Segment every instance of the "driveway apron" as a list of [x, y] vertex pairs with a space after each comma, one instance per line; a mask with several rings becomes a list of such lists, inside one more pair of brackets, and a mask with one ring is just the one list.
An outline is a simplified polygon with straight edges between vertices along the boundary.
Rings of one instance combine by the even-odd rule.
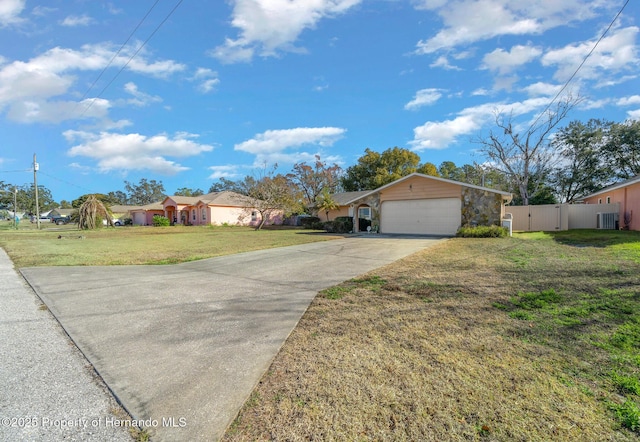
[[438, 242], [442, 238], [390, 237], [371, 235], [245, 253], [174, 265], [155, 266], [64, 267], [24, 268], [21, 272], [134, 419], [148, 428], [154, 440], [219, 440], [318, 291], [390, 263]]

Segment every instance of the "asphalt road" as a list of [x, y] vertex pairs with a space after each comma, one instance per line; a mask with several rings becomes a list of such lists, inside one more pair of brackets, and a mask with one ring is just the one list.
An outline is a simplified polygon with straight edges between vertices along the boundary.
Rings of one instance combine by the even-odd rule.
[[147, 425], [154, 440], [216, 440], [221, 437], [318, 291], [390, 263], [439, 242], [442, 238], [367, 236], [369, 235], [239, 254], [174, 265], [145, 266], [25, 268], [21, 272], [134, 419]]

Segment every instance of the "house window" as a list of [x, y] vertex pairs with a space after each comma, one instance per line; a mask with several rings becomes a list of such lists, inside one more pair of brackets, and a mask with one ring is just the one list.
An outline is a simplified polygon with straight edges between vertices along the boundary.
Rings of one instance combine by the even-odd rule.
[[598, 204], [602, 204], [602, 200], [600, 197], [598, 200]]
[[207, 209], [203, 208], [201, 210], [202, 217], [202, 221], [206, 221], [207, 217], [206, 216], [206, 210]]
[[192, 220], [195, 221], [196, 221], [196, 210], [194, 209], [192, 209]]
[[371, 216], [370, 207], [360, 207], [358, 210], [358, 218], [360, 218], [370, 220], [371, 218]]
[[253, 222], [257, 221], [257, 211], [252, 211], [251, 214], [251, 221]]
[[606, 199], [606, 203], [609, 204], [611, 203], [611, 197], [607, 196]]

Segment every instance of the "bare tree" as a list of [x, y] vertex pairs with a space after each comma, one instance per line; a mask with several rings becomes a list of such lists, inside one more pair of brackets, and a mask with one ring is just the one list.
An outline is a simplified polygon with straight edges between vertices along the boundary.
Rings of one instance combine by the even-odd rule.
[[293, 212], [298, 205], [295, 189], [287, 177], [280, 174], [275, 175], [276, 165], [271, 171], [267, 171], [266, 166], [259, 177], [247, 176], [240, 184], [248, 208], [252, 208], [258, 211], [261, 219], [255, 230], [260, 230], [266, 222], [275, 215], [280, 215], [285, 216]]
[[579, 103], [582, 99], [569, 96], [557, 103], [553, 108], [549, 107], [525, 130], [519, 133], [514, 126], [512, 113], [507, 118], [500, 112], [496, 112], [495, 117], [496, 128], [489, 133], [488, 137], [473, 140], [481, 145], [480, 151], [493, 163], [496, 168], [509, 176], [515, 186], [519, 190], [523, 205], [528, 205], [530, 197], [537, 190], [530, 184], [542, 184], [542, 179], [551, 166], [554, 152], [550, 145], [550, 137], [556, 127], [567, 115], [572, 108]]

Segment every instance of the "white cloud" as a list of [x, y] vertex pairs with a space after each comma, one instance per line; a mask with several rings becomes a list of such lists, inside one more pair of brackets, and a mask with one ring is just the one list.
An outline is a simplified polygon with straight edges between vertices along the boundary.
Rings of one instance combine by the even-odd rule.
[[450, 64], [446, 56], [439, 56], [434, 62], [430, 64], [430, 67], [440, 67], [446, 70], [462, 70], [458, 67]]
[[483, 64], [482, 68], [488, 69], [492, 71], [496, 71], [501, 75], [505, 75], [511, 73], [519, 67], [537, 58], [542, 54], [542, 50], [536, 47], [520, 45], [517, 45], [512, 47], [510, 51], [506, 51], [500, 48], [496, 49], [490, 53], [486, 54], [483, 58]]
[[208, 93], [212, 91], [217, 87], [220, 82], [217, 72], [207, 68], [198, 68], [195, 73], [191, 80], [199, 83], [198, 84], [197, 89], [203, 93]]
[[59, 23], [63, 26], [68, 27], [88, 26], [93, 23], [93, 19], [87, 15], [77, 16], [68, 16], [63, 20]]
[[25, 6], [26, 0], [2, 0], [0, 3], [0, 28], [5, 26], [22, 22], [24, 20], [20, 16], [21, 12], [23, 11]]
[[318, 127], [314, 128], [304, 127], [299, 128], [280, 130], [270, 130], [257, 135], [251, 139], [235, 145], [234, 149], [238, 151], [242, 151], [257, 155], [254, 164], [292, 163], [299, 161], [310, 161], [317, 152], [311, 153], [304, 152], [288, 153], [284, 151], [294, 148], [299, 148], [306, 145], [315, 145], [323, 147], [331, 146], [344, 135], [346, 129], [334, 127]]
[[542, 108], [548, 104], [549, 98], [543, 98], [533, 98], [520, 102], [515, 102], [510, 104], [496, 103], [488, 103], [464, 109], [453, 119], [438, 122], [430, 121], [414, 129], [414, 139], [409, 143], [415, 150], [434, 149], [443, 149], [457, 141], [460, 136], [468, 136], [478, 131], [485, 125], [494, 121], [495, 113], [509, 114], [512, 118], [528, 114]]
[[133, 96], [133, 98], [126, 100], [127, 103], [135, 106], [140, 107], [148, 106], [149, 104], [162, 102], [162, 98], [155, 96], [150, 95], [140, 91], [135, 83], [129, 82], [124, 85], [124, 91]]
[[628, 111], [627, 114], [629, 119], [634, 120], [640, 120], [640, 109], [636, 109], [638, 110]]
[[423, 106], [431, 105], [437, 101], [442, 95], [442, 89], [432, 88], [428, 88], [417, 91], [415, 96], [413, 100], [407, 103], [404, 107], [404, 109], [409, 110], [416, 110]]
[[48, 7], [40, 5], [36, 5], [32, 10], [31, 13], [36, 16], [43, 17], [57, 10], [57, 8]]
[[562, 86], [561, 85], [553, 84], [542, 82], [536, 82], [525, 87], [524, 90], [528, 95], [533, 97], [538, 96], [555, 96], [560, 90]]
[[238, 170], [240, 166], [234, 165], [222, 165], [218, 166], [210, 166], [209, 169], [213, 173], [207, 178], [212, 179], [229, 178], [233, 178], [239, 176]]
[[443, 21], [444, 28], [431, 38], [419, 41], [416, 46], [416, 54], [428, 54], [466, 44], [470, 44], [503, 35], [518, 35], [539, 34], [554, 27], [593, 17], [596, 9], [608, 5], [604, 2], [573, 0], [556, 1], [540, 0], [530, 0], [522, 3], [510, 0], [470, 0], [442, 1], [424, 0], [418, 3], [417, 8], [436, 12]]
[[[636, 39], [639, 29], [638, 27], [628, 27], [612, 31], [607, 37], [603, 38], [589, 58], [579, 71], [578, 78], [585, 79], [595, 79], [600, 77], [603, 72], [619, 72], [626, 69], [634, 72], [640, 63], [637, 52]], [[558, 69], [553, 77], [557, 80], [563, 82], [569, 79], [595, 45], [596, 39], [592, 41], [587, 41], [576, 44], [570, 44], [560, 49], [549, 51], [542, 57], [542, 66], [554, 66]]]
[[487, 89], [483, 88], [478, 88], [471, 93], [472, 96], [486, 96], [490, 95], [490, 93]]
[[115, 170], [147, 170], [166, 175], [173, 175], [189, 168], [169, 160], [165, 157], [185, 157], [194, 156], [214, 149], [209, 145], [196, 143], [192, 139], [198, 136], [185, 133], [178, 133], [172, 138], [164, 134], [147, 137], [136, 133], [126, 134], [111, 133], [107, 132], [95, 133], [68, 130], [62, 134], [70, 143], [80, 142], [68, 151], [68, 155], [73, 157], [80, 156], [86, 157], [96, 160], [100, 171], [105, 172]]
[[633, 95], [631, 96], [626, 97], [619, 99], [616, 103], [617, 105], [622, 106], [629, 106], [640, 105], [640, 95]]
[[[41, 110], [60, 105], [60, 115], [68, 115], [68, 118], [75, 118], [80, 115], [69, 111], [68, 101], [54, 99], [70, 92], [77, 79], [75, 73], [79, 71], [98, 71], [104, 68], [113, 56], [115, 49], [104, 45], [85, 45], [79, 50], [68, 49], [56, 47], [27, 61], [14, 61], [0, 66], [0, 111], [7, 108], [11, 118], [21, 122], [54, 121], [50, 118], [40, 118], [48, 113]], [[165, 77], [175, 72], [183, 70], [185, 66], [170, 60], [150, 62], [145, 59], [144, 54], [140, 53], [126, 68], [132, 71], [159, 77]], [[131, 49], [124, 49], [114, 61], [113, 67], [122, 66], [128, 60]], [[81, 104], [75, 103], [75, 107], [82, 108]], [[33, 112], [33, 108], [40, 108], [38, 112]], [[61, 121], [58, 116], [56, 121]]]
[[210, 55], [226, 63], [245, 62], [250, 61], [257, 52], [261, 56], [274, 56], [280, 51], [296, 52], [302, 50], [292, 45], [305, 29], [313, 29], [320, 20], [344, 13], [361, 2], [363, 0], [309, 0], [301, 1], [279, 0], [234, 0], [233, 18], [230, 24], [239, 29], [239, 36], [236, 40], [227, 38], [224, 44], [217, 47], [211, 51]]

